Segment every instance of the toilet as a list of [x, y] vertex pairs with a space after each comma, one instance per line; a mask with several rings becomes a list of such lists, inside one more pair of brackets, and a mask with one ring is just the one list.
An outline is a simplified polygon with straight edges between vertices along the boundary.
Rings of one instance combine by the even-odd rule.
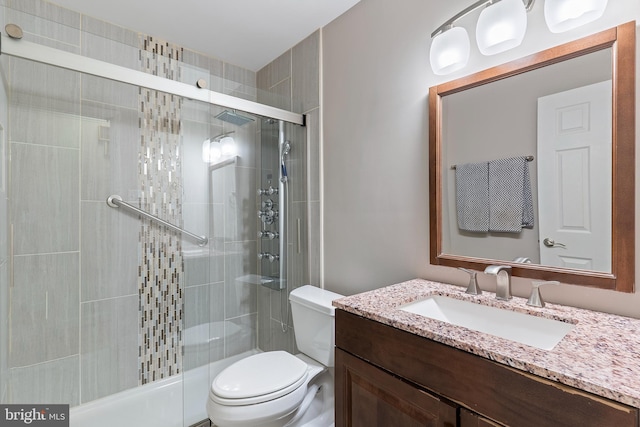
[[330, 303], [343, 296], [307, 284], [290, 292], [290, 299], [296, 342], [301, 354], [293, 355], [284, 351], [273, 351], [258, 353], [236, 362], [225, 369], [216, 376], [211, 386], [207, 403], [207, 414], [215, 426], [222, 427], [295, 427], [306, 425], [320, 427], [333, 425], [333, 373], [331, 369], [334, 365], [335, 319], [335, 310]]

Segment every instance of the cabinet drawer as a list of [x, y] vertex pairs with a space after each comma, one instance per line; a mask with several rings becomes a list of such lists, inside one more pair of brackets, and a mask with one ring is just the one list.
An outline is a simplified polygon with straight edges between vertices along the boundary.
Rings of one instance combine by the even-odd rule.
[[558, 426], [583, 427], [623, 426], [638, 427], [638, 410], [576, 389], [517, 370], [407, 332], [339, 310], [336, 310], [336, 346], [373, 364], [378, 366], [501, 424], [522, 427]]

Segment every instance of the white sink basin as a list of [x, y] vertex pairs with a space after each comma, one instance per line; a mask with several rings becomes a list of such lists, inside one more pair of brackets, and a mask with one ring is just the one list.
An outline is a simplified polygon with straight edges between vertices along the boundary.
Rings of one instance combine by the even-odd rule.
[[413, 302], [400, 307], [398, 309], [408, 312], [417, 314], [444, 322], [500, 337], [545, 350], [551, 350], [563, 339], [566, 334], [574, 328], [573, 324], [484, 305], [443, 296], [433, 296], [425, 299]]

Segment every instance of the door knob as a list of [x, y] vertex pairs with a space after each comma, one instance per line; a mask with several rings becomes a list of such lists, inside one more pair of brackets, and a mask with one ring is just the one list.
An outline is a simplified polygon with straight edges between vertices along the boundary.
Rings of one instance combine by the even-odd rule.
[[566, 247], [564, 244], [555, 242], [555, 241], [549, 238], [545, 238], [543, 241], [543, 244], [547, 247], [551, 248], [555, 247], [559, 247], [566, 248]]

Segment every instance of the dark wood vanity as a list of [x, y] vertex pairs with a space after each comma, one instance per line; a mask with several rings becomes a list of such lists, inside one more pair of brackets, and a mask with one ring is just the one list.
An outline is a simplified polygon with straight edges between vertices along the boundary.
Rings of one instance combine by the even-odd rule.
[[533, 427], [550, 426], [639, 427], [638, 409], [537, 376], [381, 323], [341, 310], [336, 310], [336, 426], [397, 426], [401, 427], [422, 426], [472, 427], [481, 426], [502, 426]]

